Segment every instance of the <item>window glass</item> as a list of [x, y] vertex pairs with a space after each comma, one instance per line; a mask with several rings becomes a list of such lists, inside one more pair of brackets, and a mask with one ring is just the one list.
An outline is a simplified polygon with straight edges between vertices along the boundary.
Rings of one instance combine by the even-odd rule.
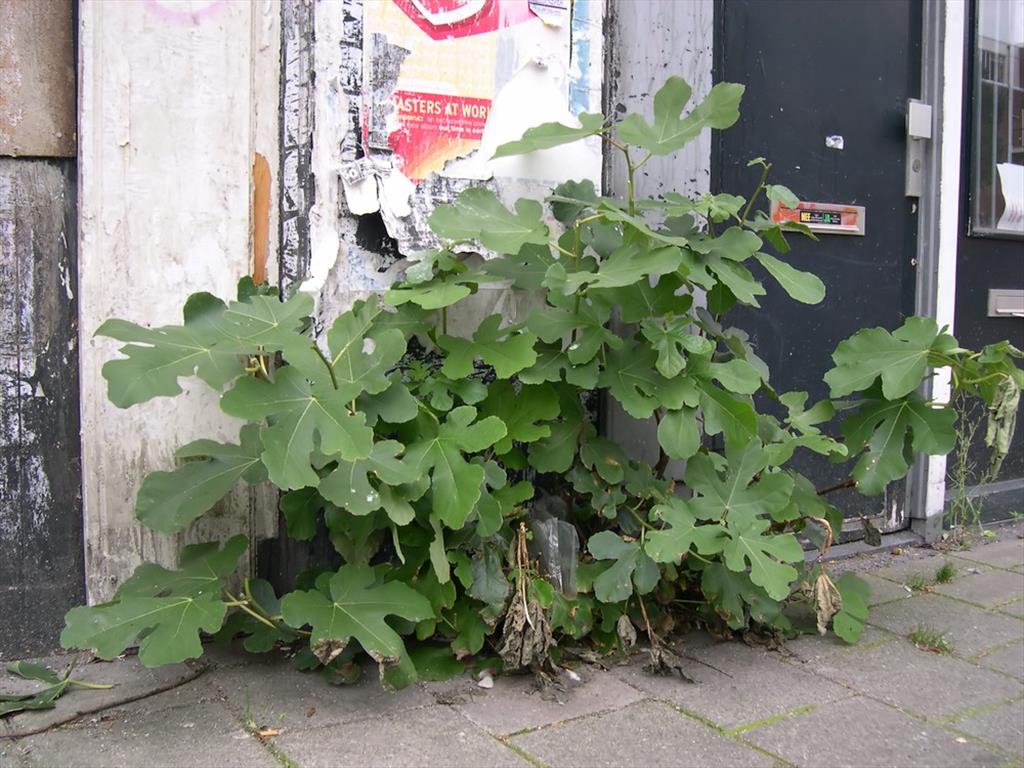
[[1024, 234], [1024, 0], [976, 0], [974, 55], [973, 110], [971, 174], [971, 234]]

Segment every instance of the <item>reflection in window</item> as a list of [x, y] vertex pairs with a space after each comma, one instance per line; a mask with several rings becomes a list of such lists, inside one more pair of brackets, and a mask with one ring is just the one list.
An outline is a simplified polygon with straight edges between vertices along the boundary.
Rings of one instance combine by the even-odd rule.
[[1003, 232], [1024, 233], [1024, 0], [977, 0], [973, 102], [973, 155], [972, 159], [971, 230], [975, 232]]

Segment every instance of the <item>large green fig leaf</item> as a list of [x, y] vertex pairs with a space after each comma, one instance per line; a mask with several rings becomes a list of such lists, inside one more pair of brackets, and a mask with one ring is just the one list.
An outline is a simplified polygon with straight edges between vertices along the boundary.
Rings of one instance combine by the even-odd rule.
[[955, 429], [956, 413], [952, 408], [933, 408], [914, 392], [893, 401], [874, 397], [861, 401], [859, 409], [844, 421], [841, 427], [850, 455], [854, 456], [864, 451], [851, 473], [860, 493], [871, 496], [881, 494], [888, 483], [906, 475], [915, 452], [937, 455], [949, 453], [956, 443]]
[[343, 460], [353, 461], [368, 457], [373, 447], [373, 431], [365, 424], [365, 414], [350, 411], [350, 404], [360, 387], [353, 384], [335, 390], [330, 382], [312, 384], [294, 367], [288, 366], [276, 372], [273, 383], [249, 377], [242, 379], [221, 398], [222, 409], [230, 415], [252, 420], [272, 417], [272, 423], [262, 428], [260, 435], [263, 446], [261, 457], [271, 479], [278, 487], [288, 490], [318, 485], [319, 477], [309, 463], [318, 436], [320, 450], [327, 455], [339, 454]]
[[368, 426], [374, 426], [381, 420], [389, 424], [401, 424], [413, 420], [419, 411], [418, 401], [411, 393], [406, 384], [402, 381], [400, 373], [396, 371], [389, 375], [388, 379], [391, 383], [384, 391], [372, 395], [365, 393], [359, 396], [356, 402], [357, 410], [365, 412]]
[[658, 441], [661, 447], [670, 458], [677, 459], [686, 459], [694, 455], [700, 447], [701, 442], [700, 429], [697, 421], [696, 410], [685, 406], [677, 410], [667, 411], [658, 423], [657, 432]]
[[617, 288], [627, 286], [651, 275], [661, 275], [675, 271], [683, 260], [682, 251], [676, 246], [662, 246], [650, 248], [646, 238], [631, 238], [602, 262], [596, 272], [571, 272], [566, 279], [564, 293], [576, 293], [582, 286], [589, 285], [595, 288]]
[[689, 509], [701, 520], [727, 520], [732, 524], [745, 523], [770, 516], [788, 506], [793, 486], [792, 478], [779, 472], [765, 473], [768, 459], [764, 449], [754, 441], [740, 450], [726, 450], [727, 468], [724, 478], [717, 472], [711, 458], [700, 453], [688, 461], [685, 476], [686, 484], [698, 495], [689, 501]]
[[772, 276], [787, 293], [795, 300], [807, 304], [818, 304], [825, 298], [825, 287], [821, 280], [814, 274], [798, 270], [790, 265], [766, 253], [756, 252], [754, 257]]
[[500, 253], [517, 254], [524, 244], [546, 245], [548, 241], [548, 230], [543, 221], [543, 209], [539, 202], [522, 198], [516, 203], [515, 214], [506, 209], [491, 190], [479, 187], [463, 190], [452, 204], [438, 206], [429, 217], [428, 222], [432, 230], [441, 237], [450, 240], [476, 240], [485, 247]]
[[788, 415], [785, 420], [787, 425], [798, 433], [796, 436], [780, 430], [777, 440], [767, 447], [770, 465], [779, 466], [789, 461], [797, 447], [804, 447], [816, 453], [827, 456], [847, 456], [846, 446], [821, 432], [817, 425], [830, 421], [834, 417], [835, 407], [830, 400], [819, 401], [809, 408], [804, 408], [808, 397], [805, 391], [783, 393], [778, 400], [788, 409]]
[[659, 372], [669, 379], [677, 375], [686, 367], [685, 352], [701, 355], [709, 355], [715, 346], [710, 340], [693, 334], [692, 320], [685, 315], [680, 317], [653, 318], [645, 319], [641, 322], [641, 330], [658, 354], [656, 366]]
[[536, 362], [536, 353], [533, 348], [536, 338], [531, 332], [513, 328], [500, 328], [502, 317], [496, 314], [484, 318], [470, 339], [442, 335], [438, 340], [438, 345], [448, 353], [441, 372], [453, 380], [470, 376], [473, 371], [474, 362], [477, 358], [494, 367], [496, 375], [504, 380]]
[[244, 364], [241, 355], [267, 351], [277, 351], [305, 341], [301, 332], [313, 301], [305, 294], [298, 293], [286, 302], [264, 296], [254, 296], [245, 302], [233, 302], [227, 307], [218, 299], [207, 294], [196, 294], [186, 303], [184, 325], [147, 328], [119, 319], [107, 320], [95, 333], [127, 343], [121, 350], [125, 358], [108, 361], [103, 367], [103, 376], [108, 380], [108, 396], [112, 403], [123, 408], [160, 396], [172, 396], [181, 393], [178, 378], [195, 375], [217, 390], [244, 372]]
[[713, 562], [704, 567], [701, 578], [701, 589], [715, 611], [732, 629], [742, 629], [748, 625], [747, 614], [755, 621], [765, 624], [778, 625], [785, 620], [781, 614], [782, 606], [779, 602], [769, 597], [763, 589], [752, 583], [747, 573], [730, 571], [723, 563]]
[[836, 366], [825, 374], [825, 381], [830, 385], [833, 398], [868, 389], [880, 377], [882, 384], [882, 393], [887, 400], [896, 400], [913, 391], [920, 385], [928, 365], [929, 355], [934, 352], [947, 352], [957, 348], [957, 340], [939, 329], [934, 319], [914, 316], [908, 318], [902, 326], [891, 334], [883, 328], [863, 329], [839, 344], [832, 356]]
[[856, 643], [863, 631], [868, 612], [868, 602], [870, 595], [870, 587], [868, 583], [851, 572], [843, 572], [835, 583], [841, 598], [840, 610], [832, 618], [832, 626], [833, 632], [847, 643]]
[[581, 127], [567, 126], [557, 122], [544, 123], [526, 130], [520, 139], [502, 144], [495, 151], [493, 159], [523, 154], [540, 150], [548, 149], [579, 140], [600, 133], [604, 126], [604, 116], [599, 113], [582, 113], [577, 116]]
[[661, 275], [653, 287], [650, 281], [640, 281], [632, 285], [613, 289], [588, 288], [588, 296], [608, 307], [618, 308], [620, 320], [627, 323], [634, 323], [668, 314], [683, 315], [692, 307], [692, 296], [687, 294], [676, 296], [682, 284], [682, 279], [676, 274]]
[[484, 261], [480, 266], [480, 270], [488, 275], [511, 280], [514, 287], [524, 290], [539, 290], [548, 270], [558, 260], [548, 245], [525, 244], [516, 255], [504, 255]]
[[237, 481], [243, 478], [250, 483], [259, 483], [266, 479], [266, 473], [260, 459], [262, 448], [259, 437], [259, 428], [254, 425], [246, 425], [240, 431], [240, 445], [218, 443], [211, 440], [198, 440], [179, 448], [175, 455], [183, 464], [171, 472], [153, 471], [145, 477], [138, 493], [135, 510], [137, 518], [146, 526], [162, 533], [175, 533], [185, 529], [196, 519], [209, 510], [233, 488]]
[[744, 91], [744, 85], [728, 83], [716, 84], [705, 99], [683, 118], [680, 114], [690, 99], [693, 91], [683, 78], [672, 75], [656, 93], [654, 99], [654, 124], [650, 124], [638, 114], [629, 114], [620, 125], [618, 131], [621, 141], [641, 147], [656, 155], [663, 155], [675, 152], [698, 137], [705, 128], [724, 129], [734, 124], [739, 116], [739, 103]]
[[511, 450], [513, 441], [524, 443], [532, 443], [551, 434], [550, 425], [540, 423], [556, 418], [560, 411], [557, 392], [550, 384], [522, 385], [517, 393], [512, 383], [498, 379], [490, 385], [487, 399], [481, 404], [480, 413], [484, 416], [496, 416], [506, 425], [507, 433], [494, 447], [495, 453], [501, 455]]
[[611, 531], [602, 531], [589, 538], [588, 549], [597, 560], [615, 560], [614, 564], [595, 578], [593, 585], [595, 595], [600, 602], [615, 603], [628, 599], [635, 591], [641, 595], [651, 592], [657, 585], [660, 573], [656, 563], [646, 554], [638, 541], [628, 541]]
[[731, 516], [726, 519], [726, 526], [729, 536], [723, 548], [724, 562], [729, 569], [740, 574], [749, 570], [750, 580], [756, 585], [762, 587], [773, 600], [784, 600], [790, 594], [790, 585], [798, 576], [797, 570], [788, 563], [803, 562], [804, 552], [796, 538], [788, 533], [766, 533], [771, 524], [771, 520], [741, 516]]
[[652, 511], [654, 516], [669, 524], [669, 528], [648, 533], [645, 544], [645, 550], [650, 557], [657, 562], [671, 562], [678, 563], [693, 547], [700, 555], [711, 555], [721, 552], [725, 542], [725, 529], [719, 524], [699, 524], [697, 517], [690, 508], [686, 500], [672, 497], [664, 504], [655, 506]]
[[420, 475], [430, 474], [432, 482], [432, 507], [435, 514], [451, 529], [461, 529], [480, 496], [484, 475], [484, 467], [467, 462], [462, 454], [481, 451], [495, 444], [505, 436], [507, 431], [503, 422], [493, 415], [475, 422], [477, 411], [473, 406], [461, 406], [449, 412], [444, 424], [421, 418], [422, 429], [418, 440], [407, 447], [406, 461], [409, 465], [417, 467]]
[[648, 419], [657, 408], [679, 409], [691, 395], [695, 394], [691, 384], [684, 377], [666, 378], [656, 370], [657, 353], [646, 344], [632, 343], [608, 352], [607, 363], [599, 375], [599, 385], [607, 388], [609, 392], [623, 407], [628, 414], [638, 419]]
[[370, 566], [347, 564], [330, 577], [326, 594], [317, 589], [308, 591], [298, 590], [285, 596], [281, 603], [282, 618], [290, 626], [298, 630], [308, 624], [311, 628], [310, 646], [321, 660], [337, 653], [354, 637], [365, 651], [380, 664], [381, 681], [386, 685], [396, 677], [385, 676], [389, 667], [399, 667], [404, 674], [399, 677], [410, 682], [415, 679], [415, 670], [401, 638], [387, 623], [386, 616], [396, 616], [412, 621], [425, 620], [435, 615], [429, 601], [409, 586], [399, 582], [379, 583]]
[[[525, 384], [541, 384], [545, 382], [557, 383], [563, 381], [583, 389], [592, 389], [597, 385], [599, 365], [596, 357], [583, 364], [573, 364], [567, 352], [563, 351], [561, 343], [537, 344], [534, 348], [538, 358], [534, 364], [518, 373], [519, 380]], [[581, 347], [577, 347], [573, 352], [578, 351]]]
[[353, 461], [337, 460], [337, 466], [320, 480], [318, 490], [322, 497], [355, 515], [366, 515], [385, 506], [385, 499], [370, 479], [371, 474], [387, 485], [394, 486], [412, 482], [420, 476], [418, 467], [400, 458], [405, 446], [395, 440], [384, 440], [374, 444], [372, 451], [368, 457]]
[[[365, 302], [357, 302], [350, 311], [340, 315], [328, 331], [327, 337], [331, 355], [330, 359], [334, 383], [337, 389], [352, 398], [361, 393], [378, 394], [388, 389], [391, 383], [387, 376], [388, 371], [401, 359], [406, 350], [406, 342], [403, 333], [398, 328], [376, 327], [377, 319], [389, 316], [375, 296]], [[305, 374], [316, 380], [324, 381], [325, 372], [314, 365], [311, 370], [304, 370]]]
[[179, 571], [169, 571], [150, 562], [139, 566], [131, 578], [122, 585], [111, 602], [93, 606], [81, 606], [71, 609], [66, 616], [66, 625], [61, 635], [61, 644], [66, 648], [92, 649], [100, 658], [111, 659], [139, 641], [139, 658], [144, 665], [150, 667], [178, 662], [203, 655], [200, 631], [213, 633], [220, 629], [228, 606], [220, 598], [222, 582], [234, 569], [247, 544], [246, 537], [239, 535], [227, 541], [222, 550], [215, 544], [193, 545], [182, 551]]
[[704, 429], [707, 434], [723, 434], [727, 448], [736, 448], [747, 444], [757, 438], [757, 415], [748, 398], [737, 397], [717, 386], [708, 379], [698, 379], [699, 402], [704, 418]]
[[[566, 355], [572, 365], [584, 365], [594, 359], [603, 347], [618, 348], [622, 343], [621, 339], [605, 326], [611, 316], [611, 306], [583, 301], [576, 307], [550, 306], [534, 309], [530, 314], [527, 322], [529, 329], [545, 342], [555, 343], [576, 332], [566, 351]], [[560, 301], [553, 296], [548, 296], [550, 300]]]

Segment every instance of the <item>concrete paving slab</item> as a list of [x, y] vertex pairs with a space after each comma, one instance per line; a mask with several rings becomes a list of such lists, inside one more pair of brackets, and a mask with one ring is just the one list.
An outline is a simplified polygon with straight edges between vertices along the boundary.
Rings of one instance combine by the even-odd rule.
[[1000, 702], [1024, 695], [1024, 684], [999, 673], [978, 667], [964, 660], [918, 650], [908, 642], [901, 641], [866, 650], [862, 653], [828, 657], [816, 663], [814, 673], [844, 684], [860, 692], [911, 712], [935, 718], [953, 715], [966, 709]]
[[337, 768], [341, 766], [358, 766], [362, 768], [380, 768], [394, 766], [494, 766], [498, 768], [527, 768], [530, 764], [499, 741], [478, 728], [448, 706], [434, 705], [427, 708], [375, 717], [371, 719], [285, 734], [274, 740], [275, 746], [302, 768]]
[[931, 768], [966, 768], [970, 766], [1002, 766], [1006, 758], [971, 742], [957, 742], [956, 737], [936, 726], [928, 725], [879, 702], [858, 697], [821, 706], [808, 713], [776, 722], [743, 734], [746, 740], [778, 755], [796, 766], [840, 768], [890, 768], [894, 766], [927, 766]]
[[803, 663], [811, 663], [830, 656], [848, 654], [856, 654], [866, 649], [898, 641], [898, 636], [877, 627], [866, 626], [857, 643], [849, 644], [831, 633], [824, 636], [815, 634], [802, 636], [786, 642], [784, 649], [786, 654]]
[[[115, 685], [110, 689], [86, 689], [73, 687], [57, 700], [55, 709], [14, 714], [6, 719], [11, 736], [21, 736], [36, 733], [83, 716], [172, 689], [192, 681], [206, 671], [207, 665], [202, 662], [170, 665], [156, 668], [145, 668], [135, 656], [129, 656], [114, 662], [97, 661], [77, 666], [71, 676], [84, 682]], [[33, 681], [28, 681], [6, 672], [0, 673], [0, 690], [18, 692], [38, 690], [42, 685]], [[33, 661], [44, 664], [61, 673], [73, 656], [52, 656]]]
[[986, 567], [981, 563], [966, 563], [962, 561], [936, 555], [929, 558], [918, 558], [902, 560], [883, 568], [873, 570], [868, 574], [857, 574], [884, 580], [903, 586], [909, 586], [919, 582], [929, 586], [935, 584], [935, 577], [937, 572], [947, 560], [952, 562], [959, 568], [975, 567], [980, 570]]
[[1024, 599], [1022, 599], [998, 606], [998, 611], [1002, 613], [1024, 619]]
[[1024, 637], [1024, 623], [1017, 619], [992, 612], [945, 597], [933, 594], [922, 594], [905, 601], [883, 605], [873, 609], [868, 616], [869, 623], [905, 637], [917, 627], [925, 627], [944, 634], [945, 638], [951, 645], [955, 654], [967, 657], [985, 649]]
[[267, 659], [242, 666], [231, 666], [210, 671], [206, 678], [222, 692], [232, 710], [240, 715], [247, 711], [258, 724], [283, 729], [295, 730], [342, 723], [389, 714], [434, 704], [433, 698], [414, 685], [397, 692], [389, 692], [380, 685], [376, 665], [368, 664], [359, 683], [347, 686], [332, 686], [316, 673], [301, 672], [285, 660]]
[[903, 584], [877, 577], [872, 574], [859, 574], [862, 579], [867, 582], [870, 588], [869, 607], [896, 600], [907, 599], [915, 594], [913, 590]]
[[[22, 759], [20, 747], [13, 741], [0, 738], [0, 768], [24, 768], [24, 763]], [[5, 733], [0, 726], [0, 728], [0, 737]]]
[[1003, 672], [1024, 680], [1024, 640], [993, 650], [984, 652], [972, 660], [983, 666]]
[[1024, 758], [1024, 699], [991, 709], [951, 722], [950, 727], [981, 739], [1005, 750], [1020, 758]]
[[645, 697], [641, 692], [617, 679], [611, 674], [599, 670], [588, 674], [582, 684], [571, 685], [566, 691], [561, 702], [542, 697], [532, 676], [508, 676], [495, 678], [493, 689], [485, 691], [483, 696], [476, 696], [452, 705], [472, 722], [497, 736], [506, 736], [517, 732], [587, 715], [620, 709]]
[[779, 655], [752, 648], [737, 642], [724, 642], [707, 648], [695, 649], [689, 658], [684, 658], [684, 671], [697, 683], [689, 685], [677, 677], [653, 676], [643, 671], [640, 661], [613, 669], [612, 673], [632, 686], [709, 720], [726, 729], [765, 719], [795, 708], [836, 700], [853, 694], [848, 689], [781, 661]]
[[973, 573], [961, 567], [953, 581], [943, 584], [937, 584], [930, 589], [935, 593], [956, 598], [988, 608], [1011, 603], [1024, 597], [1024, 573], [1016, 573], [1011, 571], [995, 570]]
[[547, 766], [554, 768], [641, 766], [676, 768], [682, 766], [772, 766], [775, 759], [748, 747], [693, 719], [686, 717], [665, 704], [645, 700], [613, 713], [581, 719], [516, 736], [510, 741]]
[[29, 767], [96, 768], [131, 766], [145, 766], [149, 768], [179, 768], [183, 766], [215, 766], [229, 768], [269, 768], [280, 765], [271, 754], [242, 728], [241, 724], [218, 702], [198, 702], [185, 706], [163, 707], [159, 697], [105, 712], [90, 721], [68, 725], [17, 742], [27, 753]]
[[1024, 539], [1007, 532], [1001, 540], [989, 543], [980, 543], [968, 550], [949, 552], [951, 556], [974, 562], [982, 563], [998, 568], [1011, 569], [1024, 567]]

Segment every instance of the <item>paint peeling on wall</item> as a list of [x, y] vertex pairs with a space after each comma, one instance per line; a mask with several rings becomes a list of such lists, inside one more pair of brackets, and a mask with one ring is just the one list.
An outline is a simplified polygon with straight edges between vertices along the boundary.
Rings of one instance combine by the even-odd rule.
[[301, 287], [318, 298], [318, 316], [325, 322], [361, 294], [386, 288], [402, 268], [401, 259], [438, 245], [426, 222], [432, 210], [471, 185], [487, 185], [509, 204], [520, 196], [544, 194], [552, 185], [569, 178], [588, 178], [600, 182], [602, 159], [598, 140], [516, 158], [490, 159], [497, 145], [519, 137], [525, 129], [549, 120], [575, 124], [579, 111], [600, 111], [604, 0], [444, 0], [345, 1], [319, 4], [314, 6], [316, 37], [314, 104], [315, 122], [313, 172], [316, 179], [316, 206], [311, 214], [312, 260]]

